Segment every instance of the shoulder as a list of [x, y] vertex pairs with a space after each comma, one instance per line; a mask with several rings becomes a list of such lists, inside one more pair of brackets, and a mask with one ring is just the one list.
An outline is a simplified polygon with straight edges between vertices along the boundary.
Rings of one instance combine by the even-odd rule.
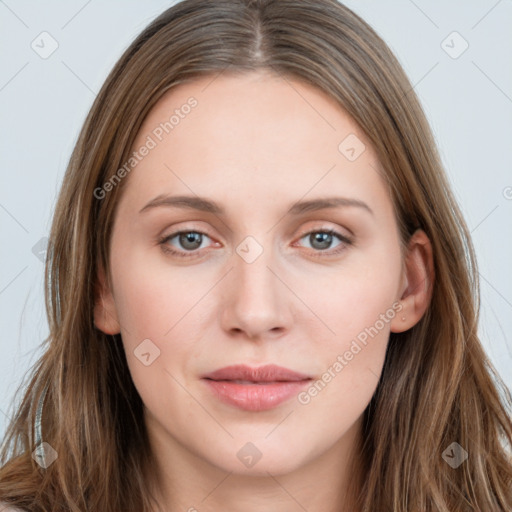
[[7, 503], [1, 502], [0, 503], [0, 512], [24, 512], [20, 509], [12, 506], [9, 506]]

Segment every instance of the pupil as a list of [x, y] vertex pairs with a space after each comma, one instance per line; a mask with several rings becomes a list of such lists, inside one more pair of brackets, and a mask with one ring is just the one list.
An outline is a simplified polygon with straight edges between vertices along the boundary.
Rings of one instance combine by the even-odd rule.
[[316, 234], [311, 235], [314, 242], [311, 246], [315, 247], [315, 243], [319, 242], [319, 246], [315, 248], [322, 249], [326, 249], [330, 247], [332, 235], [328, 233], [314, 233]]
[[180, 242], [184, 248], [189, 249], [194, 249], [198, 248], [201, 244], [201, 233], [188, 232], [190, 233], [185, 233], [180, 235]]

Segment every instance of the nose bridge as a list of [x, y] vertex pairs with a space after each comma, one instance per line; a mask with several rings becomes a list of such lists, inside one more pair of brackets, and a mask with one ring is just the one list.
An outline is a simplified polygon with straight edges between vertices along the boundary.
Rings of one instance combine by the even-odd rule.
[[274, 281], [275, 278], [269, 268], [273, 266], [274, 252], [271, 245], [270, 237], [256, 239], [255, 237], [250, 235], [245, 238], [236, 248], [235, 261], [235, 276], [239, 298], [245, 302], [252, 302], [264, 299], [268, 302], [274, 297], [276, 283]]
[[227, 322], [225, 328], [243, 330], [251, 337], [262, 335], [266, 332], [278, 328], [286, 327], [290, 317], [287, 302], [283, 285], [270, 269], [275, 269], [275, 253], [271, 245], [271, 237], [267, 237], [260, 242], [253, 236], [248, 236], [235, 248], [232, 277], [230, 283], [230, 298], [225, 306], [224, 317]]

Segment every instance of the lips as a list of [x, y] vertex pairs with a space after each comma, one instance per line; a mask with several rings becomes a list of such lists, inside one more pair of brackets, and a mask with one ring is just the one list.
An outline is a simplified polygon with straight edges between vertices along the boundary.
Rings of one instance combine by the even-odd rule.
[[215, 396], [223, 402], [241, 409], [254, 412], [266, 410], [276, 407], [291, 398], [303, 389], [313, 379], [308, 375], [293, 371], [289, 369], [274, 365], [267, 365], [255, 368], [244, 365], [234, 365], [219, 369], [203, 376], [202, 379]]
[[296, 372], [286, 368], [275, 365], [267, 365], [255, 368], [244, 365], [234, 365], [221, 368], [202, 377], [217, 381], [243, 381], [255, 383], [284, 382], [294, 382], [311, 378], [307, 375]]

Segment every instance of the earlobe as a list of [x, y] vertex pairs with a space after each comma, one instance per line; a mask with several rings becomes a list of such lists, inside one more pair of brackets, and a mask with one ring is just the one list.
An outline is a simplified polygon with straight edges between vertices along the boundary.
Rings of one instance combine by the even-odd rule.
[[98, 278], [95, 286], [94, 309], [94, 326], [106, 334], [114, 335], [120, 333], [120, 325], [118, 321], [117, 313], [114, 298], [105, 278], [105, 274], [101, 265], [98, 265]]
[[405, 287], [400, 298], [400, 303], [402, 307], [391, 323], [391, 331], [396, 333], [405, 331], [411, 328], [420, 321], [428, 307], [432, 296], [432, 289], [434, 281], [434, 273], [432, 247], [429, 239], [423, 230], [417, 230], [410, 239], [404, 264], [405, 280]]

